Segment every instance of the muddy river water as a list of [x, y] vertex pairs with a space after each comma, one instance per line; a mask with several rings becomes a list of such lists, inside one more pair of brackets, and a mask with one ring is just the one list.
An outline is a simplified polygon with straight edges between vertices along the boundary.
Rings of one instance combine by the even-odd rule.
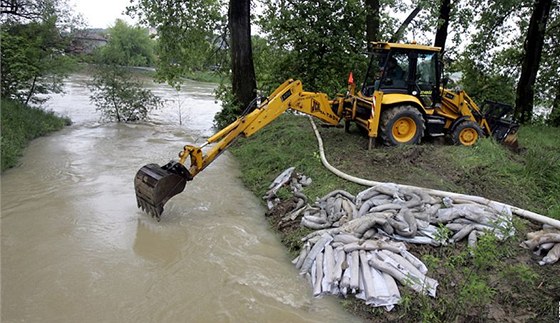
[[185, 143], [202, 143], [204, 136], [211, 134], [212, 117], [219, 107], [214, 101], [212, 84], [190, 82], [179, 92], [162, 85], [150, 85], [156, 93], [168, 99], [166, 107], [155, 114], [151, 121], [139, 124], [105, 124], [99, 122], [99, 114], [89, 102], [89, 93], [85, 85], [88, 75], [72, 75], [66, 85], [66, 95], [53, 97], [48, 108], [73, 118], [74, 124], [59, 132], [32, 142], [17, 168], [6, 171], [1, 178], [1, 322], [353, 322], [333, 298], [314, 299], [308, 282], [298, 275], [278, 237], [268, 228], [260, 200], [242, 187], [236, 162], [227, 152], [187, 185], [187, 189], [168, 203], [162, 220], [159, 224], [136, 208], [133, 180], [136, 171], [144, 164], [154, 162], [161, 164], [173, 158]]

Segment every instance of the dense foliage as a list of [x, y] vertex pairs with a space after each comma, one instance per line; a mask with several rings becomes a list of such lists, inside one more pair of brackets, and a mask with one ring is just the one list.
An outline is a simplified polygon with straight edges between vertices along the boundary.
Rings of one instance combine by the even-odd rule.
[[225, 30], [225, 21], [219, 0], [212, 0], [177, 1], [173, 0], [159, 1], [143, 0], [135, 0], [127, 9], [128, 13], [139, 20], [141, 24], [155, 30], [159, 38], [155, 50], [158, 57], [157, 64], [157, 78], [173, 85], [179, 85], [182, 77], [190, 72], [204, 70], [217, 65], [216, 52], [222, 45], [223, 40], [218, 32]]
[[[331, 95], [344, 90], [348, 73], [353, 70], [356, 80], [361, 81], [360, 74], [364, 71], [367, 34], [375, 34], [381, 42], [393, 39], [430, 44], [434, 43], [437, 29], [439, 45], [445, 44], [444, 59], [454, 61], [447, 65], [447, 70], [463, 76], [461, 84], [478, 101], [489, 99], [520, 105], [517, 113], [525, 122], [533, 115], [544, 117], [560, 104], [558, 60], [558, 28], [559, 10], [557, 1], [541, 0], [536, 2], [551, 4], [549, 14], [541, 19], [543, 43], [542, 50], [523, 45], [534, 40], [534, 35], [529, 34], [529, 21], [536, 9], [535, 2], [527, 0], [489, 1], [482, 3], [472, 0], [457, 1], [443, 0], [436, 1], [416, 0], [411, 3], [393, 0], [358, 0], [346, 1], [322, 0], [313, 2], [277, 0], [261, 0], [254, 3], [260, 10], [253, 9], [253, 26], [259, 28], [258, 36], [253, 35], [253, 52], [258, 88], [264, 95], [288, 78], [301, 78], [306, 90], [326, 92]], [[162, 60], [158, 67], [160, 77], [176, 85], [187, 71], [213, 68], [222, 71], [225, 81], [230, 80], [231, 61], [226, 54], [230, 44], [225, 17], [226, 2], [217, 0], [177, 1], [154, 4], [148, 1], [138, 0], [129, 8], [129, 12], [140, 17], [142, 22], [157, 29], [160, 41], [158, 46]], [[239, 110], [232, 101], [231, 86], [224, 82], [218, 97], [224, 104], [221, 120], [231, 120]], [[534, 105], [531, 100], [519, 101], [521, 89], [534, 88]], [[414, 10], [421, 10], [409, 23], [402, 25], [397, 17]], [[539, 58], [531, 62], [524, 58], [534, 56]], [[399, 36], [394, 34], [403, 27], [404, 33]], [[375, 32], [367, 30], [366, 26], [377, 28]]]
[[153, 66], [155, 59], [154, 50], [154, 41], [149, 37], [147, 29], [131, 26], [125, 22], [117, 19], [114, 25], [108, 29], [108, 42], [95, 53], [95, 59], [96, 63], [93, 80], [88, 85], [92, 93], [90, 99], [101, 113], [105, 121], [132, 122], [146, 119], [151, 111], [161, 107], [163, 103], [160, 98], [144, 87], [143, 83], [139, 81], [129, 67], [138, 66]]
[[365, 12], [362, 8], [362, 2], [358, 0], [344, 1], [321, 0], [312, 3], [290, 1], [268, 2], [260, 22], [263, 31], [267, 33], [274, 49], [274, 59], [267, 61], [271, 72], [267, 75], [270, 79], [261, 79], [264, 85], [277, 85], [288, 78], [301, 79], [306, 89], [310, 91], [321, 91], [333, 94], [344, 89], [349, 71], [364, 71], [366, 59], [363, 53], [365, 46]]
[[5, 6], [3, 1], [0, 32], [2, 41], [1, 60], [1, 96], [25, 103], [41, 103], [47, 99], [46, 94], [62, 92], [62, 80], [72, 68], [72, 60], [64, 52], [71, 39], [63, 35], [63, 30], [71, 28], [75, 25], [71, 14], [62, 9], [58, 1], [24, 1], [20, 0], [10, 2], [11, 6]]
[[155, 41], [150, 38], [148, 34], [148, 30], [139, 27], [131, 26], [118, 18], [114, 25], [107, 30], [109, 39], [106, 45], [99, 48], [98, 59], [102, 64], [109, 64], [125, 66], [153, 66], [155, 62], [155, 58], [154, 51]]

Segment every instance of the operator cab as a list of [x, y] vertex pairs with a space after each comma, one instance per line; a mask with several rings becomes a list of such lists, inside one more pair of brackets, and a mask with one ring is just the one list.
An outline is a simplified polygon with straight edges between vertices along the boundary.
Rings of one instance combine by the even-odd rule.
[[433, 108], [435, 103], [440, 102], [440, 94], [439, 85], [440, 73], [438, 55], [440, 49], [436, 47], [430, 47], [411, 44], [399, 44], [377, 43], [373, 42], [369, 52], [370, 56], [370, 62], [366, 73], [366, 77], [362, 86], [361, 93], [364, 97], [369, 97], [373, 96], [374, 91], [379, 90], [386, 94], [395, 93], [412, 95], [418, 98], [423, 104], [425, 108]]

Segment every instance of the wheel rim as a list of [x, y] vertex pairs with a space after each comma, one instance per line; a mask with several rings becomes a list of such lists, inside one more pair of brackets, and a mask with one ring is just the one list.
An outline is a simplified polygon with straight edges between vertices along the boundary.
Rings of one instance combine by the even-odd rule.
[[475, 144], [478, 139], [478, 132], [473, 128], [465, 128], [460, 132], [459, 136], [459, 140], [462, 145], [469, 146]]
[[416, 124], [412, 118], [408, 117], [402, 117], [397, 120], [393, 125], [392, 130], [392, 134], [395, 140], [402, 143], [407, 142], [414, 138], [415, 134], [416, 134], [417, 128]]

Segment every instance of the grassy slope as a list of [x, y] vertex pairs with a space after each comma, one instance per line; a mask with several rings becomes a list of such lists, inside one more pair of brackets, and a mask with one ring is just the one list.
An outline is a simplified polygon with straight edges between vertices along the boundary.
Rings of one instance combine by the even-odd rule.
[[62, 118], [58, 117], [51, 112], [46, 112], [41, 109], [28, 107], [16, 102], [2, 99], [1, 104], [1, 170], [3, 171], [16, 165], [22, 151], [28, 144], [33, 139], [61, 129], [66, 125], [70, 125], [70, 120], [66, 118]]
[[[533, 126], [522, 128], [520, 135], [521, 153], [516, 154], [489, 140], [482, 140], [475, 148], [457, 147], [430, 141], [421, 145], [393, 148], [379, 147], [367, 152], [367, 139], [359, 134], [357, 130], [346, 133], [340, 128], [320, 128], [330, 164], [349, 174], [374, 180], [395, 182], [477, 195], [511, 204], [560, 219], [560, 133], [557, 129]], [[518, 247], [527, 232], [538, 227], [526, 221], [516, 220], [518, 234], [505, 243], [490, 241], [481, 244], [473, 259], [462, 244], [440, 248], [410, 247], [429, 265], [431, 274], [440, 281], [438, 298], [434, 300], [403, 290], [403, 304], [390, 314], [380, 309], [373, 309], [351, 300], [343, 300], [344, 305], [358, 316], [381, 321], [425, 321], [429, 322], [462, 320], [473, 321], [500, 321], [508, 317], [520, 317], [522, 321], [550, 321], [557, 317], [557, 306], [560, 296], [560, 280], [554, 278], [560, 277], [560, 265], [539, 267], [531, 253]], [[242, 141], [231, 149], [241, 163], [244, 183], [260, 197], [264, 194], [270, 182], [287, 167], [295, 166], [297, 171], [311, 177], [314, 183], [304, 191], [311, 200], [335, 189], [345, 189], [354, 194], [365, 188], [345, 181], [328, 172], [320, 163], [316, 141], [307, 118], [286, 114], [252, 137]], [[280, 232], [283, 241], [292, 253], [297, 253], [299, 246], [298, 239], [305, 230], [284, 228]]]

